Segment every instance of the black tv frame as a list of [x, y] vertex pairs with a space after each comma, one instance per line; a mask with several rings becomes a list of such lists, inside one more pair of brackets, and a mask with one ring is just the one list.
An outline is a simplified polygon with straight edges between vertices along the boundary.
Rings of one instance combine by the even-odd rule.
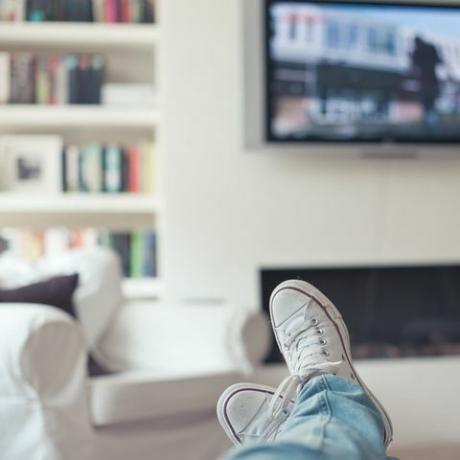
[[[264, 104], [263, 111], [264, 115], [263, 142], [269, 145], [289, 145], [322, 146], [336, 144], [340, 146], [356, 147], [366, 147], [364, 154], [385, 155], [394, 153], [398, 156], [403, 156], [407, 153], [411, 157], [418, 153], [418, 148], [424, 146], [440, 146], [454, 150], [460, 148], [460, 131], [458, 137], [431, 138], [419, 138], [415, 137], [405, 138], [399, 138], [392, 135], [374, 139], [367, 138], [357, 139], [326, 139], [321, 137], [308, 139], [293, 137], [280, 138], [273, 135], [271, 128], [271, 124], [273, 117], [270, 86], [273, 69], [270, 54], [270, 32], [271, 22], [270, 9], [272, 5], [282, 3], [290, 3], [328, 5], [348, 5], [410, 7], [422, 7], [436, 9], [451, 9], [460, 12], [460, 3], [455, 1], [438, 3], [434, 0], [424, 2], [423, 0], [407, 1], [377, 0], [373, 1], [366, 0], [264, 0], [263, 11], [263, 53], [264, 69], [263, 84]], [[383, 147], [383, 151], [379, 150]]]

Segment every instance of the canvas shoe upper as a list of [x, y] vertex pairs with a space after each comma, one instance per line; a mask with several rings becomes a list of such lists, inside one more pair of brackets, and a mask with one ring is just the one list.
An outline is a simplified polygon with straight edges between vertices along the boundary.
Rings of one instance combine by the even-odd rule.
[[234, 444], [245, 444], [253, 442], [274, 440], [292, 411], [293, 401], [276, 395], [275, 389], [265, 386], [253, 384], [241, 383], [229, 387], [221, 396], [217, 405], [217, 413], [218, 419], [223, 429]]
[[392, 427], [390, 419], [382, 405], [367, 387], [354, 369], [351, 357], [349, 336], [347, 328], [338, 310], [328, 298], [319, 290], [307, 282], [296, 280], [290, 280], [282, 283], [275, 288], [270, 299], [270, 314], [273, 328], [277, 342], [289, 369], [291, 376], [283, 382], [278, 391], [287, 394], [292, 398], [293, 387], [299, 387], [315, 375], [334, 374], [360, 385], [368, 395], [379, 411], [383, 419], [385, 431], [384, 445], [388, 446], [392, 438]]

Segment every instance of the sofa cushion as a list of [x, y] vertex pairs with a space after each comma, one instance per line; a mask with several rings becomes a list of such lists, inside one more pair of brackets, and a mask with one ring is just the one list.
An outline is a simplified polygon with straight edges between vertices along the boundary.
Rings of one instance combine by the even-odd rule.
[[36, 282], [25, 286], [9, 289], [0, 289], [0, 303], [27, 303], [40, 304], [52, 306], [64, 311], [75, 318], [75, 310], [74, 312], [73, 296], [78, 284], [79, 274], [73, 274], [69, 275], [57, 276], [45, 280]]
[[94, 425], [99, 427], [152, 419], [159, 417], [189, 414], [193, 413], [214, 412], [218, 398], [225, 389], [230, 385], [241, 380], [241, 375], [237, 373], [227, 373], [187, 376], [175, 375], [163, 376], [150, 372], [133, 372], [94, 378], [90, 381], [91, 412]]

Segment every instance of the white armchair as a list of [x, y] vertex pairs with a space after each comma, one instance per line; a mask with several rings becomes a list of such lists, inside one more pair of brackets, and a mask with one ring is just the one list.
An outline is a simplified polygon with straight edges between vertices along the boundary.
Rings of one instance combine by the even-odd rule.
[[[242, 374], [262, 360], [268, 344], [268, 326], [263, 315], [240, 310], [229, 306], [160, 306], [146, 302], [126, 303], [121, 294], [121, 279], [118, 261], [109, 251], [97, 250], [89, 252], [75, 252], [42, 261], [33, 267], [0, 257], [0, 285], [16, 285], [58, 273], [80, 272], [81, 284], [75, 295], [75, 304], [80, 322], [53, 308], [44, 305], [0, 304], [0, 450], [4, 460], [132, 459], [137, 460], [158, 458], [167, 459], [212, 460], [216, 458], [228, 445], [216, 422], [214, 411], [216, 400], [225, 387], [240, 379]], [[86, 359], [89, 352], [106, 368], [115, 373], [90, 379], [86, 372]], [[10, 272], [15, 274], [14, 280], [7, 279]]]

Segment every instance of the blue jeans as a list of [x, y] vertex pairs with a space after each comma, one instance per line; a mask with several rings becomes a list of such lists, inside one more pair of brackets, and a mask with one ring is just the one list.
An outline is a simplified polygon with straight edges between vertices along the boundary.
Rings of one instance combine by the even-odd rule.
[[292, 413], [274, 442], [267, 442], [247, 445], [236, 449], [226, 456], [224, 460], [378, 460], [387, 459], [383, 438], [383, 424], [380, 414], [361, 387], [340, 377], [329, 375], [323, 375], [313, 379], [304, 386], [298, 396]]

